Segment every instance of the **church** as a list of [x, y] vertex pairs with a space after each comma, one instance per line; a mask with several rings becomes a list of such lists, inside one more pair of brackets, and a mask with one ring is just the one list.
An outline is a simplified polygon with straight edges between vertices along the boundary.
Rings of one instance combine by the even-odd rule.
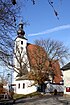
[[[18, 94], [24, 94], [24, 95], [32, 93], [37, 91], [37, 86], [38, 88], [37, 84], [33, 85], [34, 84], [34, 80], [29, 79], [27, 75], [28, 72], [30, 72], [32, 66], [33, 67], [35, 68], [36, 67], [38, 62], [41, 64], [41, 61], [40, 63], [38, 58], [39, 55], [39, 59], [41, 57], [42, 59], [47, 57], [45, 50], [41, 47], [40, 46], [29, 43], [28, 42], [27, 38], [25, 38], [25, 33], [23, 29], [23, 25], [22, 21], [19, 25], [19, 28], [17, 32], [17, 36], [15, 40], [14, 51], [14, 58], [13, 56], [14, 60], [14, 67], [13, 78], [12, 85], [13, 83], [14, 92]], [[56, 70], [53, 82], [56, 83], [60, 83], [62, 80], [62, 76], [61, 76], [62, 74], [60, 70], [60, 66], [57, 60], [54, 64], [54, 60], [51, 64], [53, 68], [56, 68]], [[49, 63], [47, 59], [45, 59], [45, 65], [44, 67], [46, 70], [49, 65]], [[38, 53], [37, 54], [37, 55], [34, 54]], [[57, 71], [57, 75], [56, 73]]]

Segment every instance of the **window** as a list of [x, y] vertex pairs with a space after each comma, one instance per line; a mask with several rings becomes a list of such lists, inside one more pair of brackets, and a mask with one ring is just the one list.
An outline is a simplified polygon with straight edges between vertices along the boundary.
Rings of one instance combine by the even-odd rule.
[[23, 90], [25, 88], [25, 84], [23, 82]]
[[22, 46], [23, 45], [23, 41], [21, 41]]
[[20, 88], [20, 82], [18, 85], [18, 88]]

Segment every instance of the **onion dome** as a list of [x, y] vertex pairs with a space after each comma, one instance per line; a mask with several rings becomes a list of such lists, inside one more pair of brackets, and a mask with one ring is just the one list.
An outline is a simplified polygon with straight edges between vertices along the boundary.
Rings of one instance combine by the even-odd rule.
[[20, 36], [24, 36], [25, 32], [23, 29], [23, 25], [22, 21], [19, 25], [19, 30], [18, 28], [17, 34]]

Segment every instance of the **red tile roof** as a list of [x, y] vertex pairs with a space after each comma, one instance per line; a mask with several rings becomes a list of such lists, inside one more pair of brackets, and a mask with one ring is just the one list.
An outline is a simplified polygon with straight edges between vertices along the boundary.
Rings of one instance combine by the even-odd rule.
[[[31, 66], [34, 65], [36, 66], [38, 62], [39, 63], [44, 62], [41, 60], [45, 60], [46, 66], [47, 68], [48, 66], [47, 54], [46, 51], [41, 47], [36, 45], [30, 44], [27, 46], [27, 51], [30, 63]], [[39, 60], [40, 60], [40, 61], [39, 62]]]
[[61, 80], [62, 82], [62, 76], [61, 78], [62, 73], [60, 69], [60, 66], [58, 61], [57, 60], [53, 60], [55, 61], [52, 61], [52, 70], [54, 70], [54, 75], [55, 73], [54, 80], [55, 83], [60, 83]]
[[[47, 60], [47, 54], [46, 51], [41, 47], [40, 46], [34, 45], [33, 44], [29, 44], [27, 45], [27, 53], [28, 53], [28, 58], [29, 58], [30, 65], [34, 67], [35, 66], [36, 68], [38, 61], [39, 61], [39, 63], [41, 63], [41, 61], [45, 59], [46, 61], [45, 61], [45, 67], [47, 69], [49, 65], [49, 61]], [[53, 80], [55, 83], [59, 83], [60, 81], [62, 81], [62, 77], [61, 76], [62, 73], [61, 73], [59, 62], [57, 60], [55, 60], [51, 62], [51, 65], [52, 65], [52, 69], [54, 72], [55, 73], [54, 80]], [[39, 61], [39, 59], [42, 59]], [[43, 58], [45, 58], [43, 59]]]

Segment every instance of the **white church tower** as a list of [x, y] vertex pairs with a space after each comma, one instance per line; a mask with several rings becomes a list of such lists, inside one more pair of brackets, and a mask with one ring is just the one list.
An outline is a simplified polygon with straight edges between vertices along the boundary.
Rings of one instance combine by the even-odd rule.
[[[14, 72], [14, 79], [15, 81], [16, 77], [18, 74], [19, 73], [16, 73], [20, 71], [18, 70], [20, 67], [20, 63], [18, 62], [18, 58], [19, 60], [22, 59], [23, 59], [22, 64], [22, 66], [24, 62], [27, 63], [28, 63], [27, 68], [28, 71], [30, 71], [28, 59], [27, 54], [26, 48], [27, 46], [27, 40], [24, 35], [25, 35], [25, 33], [23, 29], [23, 24], [22, 21], [19, 25], [19, 30], [18, 28], [17, 35], [18, 35], [16, 39], [15, 40], [14, 53], [14, 61], [15, 69], [14, 67], [15, 71], [18, 71], [16, 72]], [[21, 57], [22, 58], [20, 58], [20, 57]], [[17, 70], [17, 68], [18, 68], [18, 69]]]

